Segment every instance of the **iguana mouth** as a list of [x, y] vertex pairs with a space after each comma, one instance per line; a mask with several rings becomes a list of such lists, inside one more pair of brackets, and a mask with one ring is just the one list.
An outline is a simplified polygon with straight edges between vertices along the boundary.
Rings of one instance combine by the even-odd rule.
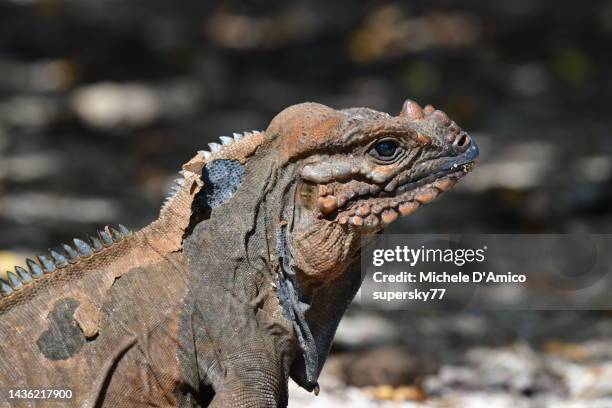
[[398, 184], [392, 191], [387, 191], [376, 185], [369, 185], [367, 189], [362, 185], [350, 190], [350, 198], [344, 203], [338, 200], [331, 194], [325, 194], [330, 189], [320, 188], [319, 207], [323, 218], [343, 225], [347, 224], [365, 230], [386, 227], [399, 217], [411, 214], [421, 206], [432, 201], [442, 193], [455, 185], [459, 179], [472, 170], [475, 164], [474, 160], [469, 159], [458, 163], [455, 161], [447, 164], [434, 173]]

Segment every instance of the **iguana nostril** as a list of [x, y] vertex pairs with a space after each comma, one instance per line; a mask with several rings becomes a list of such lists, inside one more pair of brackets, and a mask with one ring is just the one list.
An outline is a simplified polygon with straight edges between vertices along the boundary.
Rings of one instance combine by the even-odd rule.
[[457, 137], [453, 144], [454, 146], [455, 147], [461, 150], [465, 150], [470, 144], [471, 141], [469, 135], [465, 134], [467, 133], [462, 133], [458, 138]]
[[414, 101], [407, 99], [404, 103], [400, 112], [400, 116], [404, 116], [410, 119], [415, 120], [421, 119], [425, 116], [423, 110], [419, 104]]

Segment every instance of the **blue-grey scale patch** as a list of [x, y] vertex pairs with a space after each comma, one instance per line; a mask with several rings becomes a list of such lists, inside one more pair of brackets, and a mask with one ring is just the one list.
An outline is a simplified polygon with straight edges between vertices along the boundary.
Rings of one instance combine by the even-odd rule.
[[203, 192], [203, 198], [208, 207], [215, 208], [229, 200], [241, 184], [244, 176], [245, 170], [244, 166], [239, 161], [233, 160], [214, 160], [206, 165], [203, 169], [201, 178], [204, 183]]
[[79, 305], [79, 301], [72, 298], [65, 298], [56, 302], [48, 317], [49, 326], [47, 330], [43, 332], [36, 342], [41, 353], [51, 360], [62, 360], [67, 359], [79, 352], [85, 343], [86, 339], [81, 329], [78, 325], [73, 316], [75, 311]]
[[277, 282], [277, 293], [282, 309], [283, 314], [285, 318], [291, 321], [301, 349], [305, 368], [305, 375], [308, 382], [313, 388], [316, 384], [319, 369], [318, 354], [316, 341], [305, 318], [305, 314], [308, 310], [310, 306], [310, 301], [306, 299], [299, 299], [302, 292], [293, 281], [294, 274], [291, 268], [291, 253], [289, 249], [286, 237], [286, 227], [282, 225], [277, 237], [277, 251], [279, 255], [279, 274]]

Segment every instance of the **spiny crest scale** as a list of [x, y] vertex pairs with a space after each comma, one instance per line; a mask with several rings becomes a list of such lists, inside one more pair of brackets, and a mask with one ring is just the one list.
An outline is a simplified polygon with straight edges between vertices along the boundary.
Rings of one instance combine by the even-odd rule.
[[16, 266], [14, 272], [8, 271], [5, 278], [0, 278], [0, 295], [4, 298], [34, 282], [38, 279], [56, 270], [65, 268], [71, 264], [77, 263], [80, 259], [93, 257], [96, 253], [129, 235], [130, 231], [124, 226], [119, 224], [117, 228], [107, 227], [98, 233], [108, 245], [103, 245], [100, 238], [90, 237], [88, 241], [75, 238], [73, 241], [75, 247], [65, 244], [60, 245], [63, 251], [51, 249], [48, 255], [37, 255], [38, 262], [31, 259], [26, 259], [26, 264], [27, 268]]
[[[220, 136], [219, 139], [221, 143], [209, 142], [209, 150], [198, 150], [197, 155], [203, 158], [205, 163], [220, 158], [228, 159], [229, 158], [233, 158], [235, 146], [241, 146], [240, 141], [243, 145], [247, 145], [253, 136], [257, 138], [261, 136], [261, 132], [253, 130], [255, 131], [246, 131], [242, 133], [233, 133], [233, 137], [225, 136]], [[185, 187], [186, 170], [182, 170], [178, 172], [182, 177], [173, 181], [176, 183], [170, 189], [169, 193], [163, 201], [160, 213], [164, 213], [166, 209], [170, 206], [182, 187]], [[257, 145], [256, 140], [252, 144]]]

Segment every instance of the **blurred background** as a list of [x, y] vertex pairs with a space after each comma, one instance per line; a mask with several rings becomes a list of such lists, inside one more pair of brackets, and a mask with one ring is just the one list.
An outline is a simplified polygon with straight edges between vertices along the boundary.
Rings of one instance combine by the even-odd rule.
[[[27, 257], [77, 236], [82, 237], [107, 224], [121, 223], [136, 229], [153, 220], [181, 164], [220, 135], [265, 128], [272, 117], [287, 105], [312, 100], [338, 108], [365, 106], [395, 114], [406, 97], [442, 109], [472, 135], [481, 148], [481, 164], [456, 189], [412, 216], [395, 223], [391, 232], [475, 232], [479, 233], [612, 232], [612, 138], [610, 134], [612, 97], [612, 1], [518, 0], [499, 2], [471, 0], [355, 1], [229, 1], [1, 0], [0, 11], [0, 266], [7, 270]], [[367, 311], [356, 301], [341, 327], [331, 357], [321, 378], [322, 394], [316, 398], [292, 385], [290, 406], [327, 406], [572, 407], [612, 407], [612, 314], [604, 312], [525, 312], [418, 314]]]

